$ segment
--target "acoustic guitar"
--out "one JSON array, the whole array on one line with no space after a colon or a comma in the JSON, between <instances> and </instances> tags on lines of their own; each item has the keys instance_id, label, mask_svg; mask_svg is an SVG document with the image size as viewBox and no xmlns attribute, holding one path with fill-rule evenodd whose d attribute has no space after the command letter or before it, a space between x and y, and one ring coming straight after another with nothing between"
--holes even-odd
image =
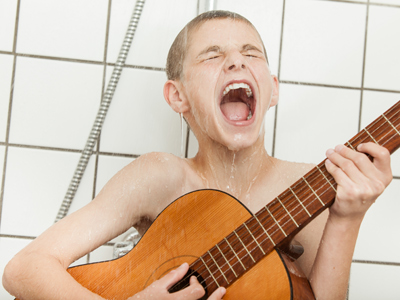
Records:
<instances>
[{"instance_id":1,"label":"acoustic guitar","mask_svg":"<svg viewBox=\"0 0 400 300\"><path fill-rule=\"evenodd\" d=\"M241 299L314 299L313 293L307 280L293 261L301 254L301 247L290 243L293 237L305 226L334 202L337 184L325 168L323 161L277 197L256 214L252 214L235 198L223 192L215 190L201 190L186 194L169 205L156 219L137 245L127 254L119 259L69 268L67 271L83 286L107 299L127 299L184 262L188 262L190 266L188 273L181 281L171 288L170 293L187 287L190 276L196 276L208 295L221 286L227 287L227 292L224 298L228 300ZM400 101L392 107L345 144L348 148L355 149L361 143L372 141L387 148L392 154L400 145Z\"/></svg>"}]
</instances>

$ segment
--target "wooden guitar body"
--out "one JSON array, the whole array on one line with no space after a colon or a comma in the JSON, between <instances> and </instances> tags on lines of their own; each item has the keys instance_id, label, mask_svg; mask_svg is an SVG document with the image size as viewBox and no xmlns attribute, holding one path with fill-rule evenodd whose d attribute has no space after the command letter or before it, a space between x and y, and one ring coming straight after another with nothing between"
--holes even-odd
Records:
<instances>
[{"instance_id":1,"label":"wooden guitar body","mask_svg":"<svg viewBox=\"0 0 400 300\"><path fill-rule=\"evenodd\" d=\"M184 262L192 263L223 239L251 216L250 212L236 199L225 193L213 190L202 190L187 194L176 200L160 214L133 250L124 256L115 260L69 268L68 272L85 287L107 299L127 299ZM274 250L232 284L228 288L224 299L253 299L314 299L309 283L295 264L287 257L278 251Z\"/></svg>"}]
</instances>

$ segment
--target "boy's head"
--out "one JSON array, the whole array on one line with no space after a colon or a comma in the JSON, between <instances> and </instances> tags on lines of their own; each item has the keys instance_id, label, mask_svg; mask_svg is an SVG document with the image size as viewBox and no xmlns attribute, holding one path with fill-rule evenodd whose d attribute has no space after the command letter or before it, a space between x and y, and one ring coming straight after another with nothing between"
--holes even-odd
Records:
<instances>
[{"instance_id":1,"label":"boy's head","mask_svg":"<svg viewBox=\"0 0 400 300\"><path fill-rule=\"evenodd\" d=\"M190 42L190 38L192 33L204 23L210 20L225 19L229 19L243 22L249 25L258 33L254 26L249 20L242 16L236 13L227 11L217 10L219 11L209 11L199 15L189 22L180 32L175 39L170 49L168 54L166 68L167 78L170 80L181 80L183 75L183 64ZM267 58L266 48L263 44L263 49L265 57Z\"/></svg>"},{"instance_id":2,"label":"boy's head","mask_svg":"<svg viewBox=\"0 0 400 300\"><path fill-rule=\"evenodd\" d=\"M202 14L189 23L179 34L172 46L168 55L167 70L168 80L164 86L164 96L169 105L177 112L183 115L199 141L199 145L205 145L216 142L225 146L232 150L237 150L249 147L256 142L263 144L264 118L267 110L278 102L278 79L270 73L264 45L258 32L248 20L234 13L222 11L213 11Z\"/></svg>"}]
</instances>

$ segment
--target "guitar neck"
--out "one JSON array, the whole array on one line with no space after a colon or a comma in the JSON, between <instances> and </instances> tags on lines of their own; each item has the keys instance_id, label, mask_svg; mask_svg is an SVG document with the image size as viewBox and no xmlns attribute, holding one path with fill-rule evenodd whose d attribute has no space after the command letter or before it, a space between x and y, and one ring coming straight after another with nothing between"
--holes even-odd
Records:
<instances>
[{"instance_id":1,"label":"guitar neck","mask_svg":"<svg viewBox=\"0 0 400 300\"><path fill-rule=\"evenodd\" d=\"M281 245L292 239L297 233L322 212L333 204L336 193L336 182L326 169L324 160L263 208L192 264L189 269L196 271L200 282L206 287L209 294L220 286L227 287L235 281L276 247ZM399 101L345 144L349 148L356 150L359 143L374 142L388 149L391 154L400 147L400 101Z\"/></svg>"}]
</instances>

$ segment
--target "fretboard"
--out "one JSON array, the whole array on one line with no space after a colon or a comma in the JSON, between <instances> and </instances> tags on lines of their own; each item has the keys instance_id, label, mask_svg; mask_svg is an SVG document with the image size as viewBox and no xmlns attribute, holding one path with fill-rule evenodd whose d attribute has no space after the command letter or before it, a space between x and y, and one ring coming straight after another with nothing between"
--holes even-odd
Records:
<instances>
[{"instance_id":1,"label":"fretboard","mask_svg":"<svg viewBox=\"0 0 400 300\"><path fill-rule=\"evenodd\" d=\"M190 266L190 270L195 270L200 281L206 287L209 294L220 286L228 287L253 266L276 247L288 241L323 211L333 204L336 193L336 182L326 169L324 160L263 208L203 255ZM392 153L400 147L400 101L347 142L344 144L355 151L360 143L373 142L385 147Z\"/></svg>"}]
</instances>

